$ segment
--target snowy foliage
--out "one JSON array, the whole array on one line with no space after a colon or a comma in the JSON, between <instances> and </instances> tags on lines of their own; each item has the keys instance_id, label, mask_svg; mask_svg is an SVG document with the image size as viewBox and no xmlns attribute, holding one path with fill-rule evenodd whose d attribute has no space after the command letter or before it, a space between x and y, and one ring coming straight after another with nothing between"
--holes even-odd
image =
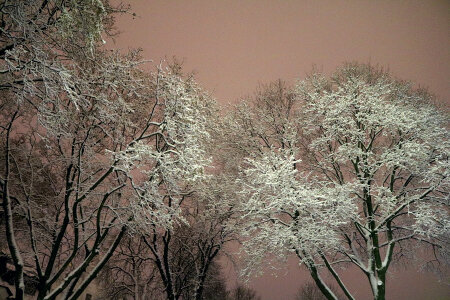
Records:
<instances>
[{"instance_id":1,"label":"snowy foliage","mask_svg":"<svg viewBox=\"0 0 450 300\"><path fill-rule=\"evenodd\" d=\"M404 206L420 220L422 209L416 208L419 203L429 203L430 210L433 205L447 202L449 181L448 177L450 169L448 160L450 145L448 130L448 119L429 103L428 95L418 91L413 91L408 83L394 81L385 73L374 74L370 67L349 65L343 68L333 81L325 83L329 86L318 90L316 86L325 82L326 78L313 78L298 85L297 92L305 102L306 107L301 118L303 133L310 141L309 154L317 159L317 163L308 165L309 169L316 168L322 176L339 185L349 182L355 183L354 194L363 201L370 201L374 211L371 213L365 210L361 217L367 218L369 215L379 221L382 227L385 220L392 220L403 211ZM428 214L424 208L424 217ZM443 209L436 207L437 211Z\"/></svg>"},{"instance_id":2,"label":"snowy foliage","mask_svg":"<svg viewBox=\"0 0 450 300\"><path fill-rule=\"evenodd\" d=\"M115 7L106 0L24 1L4 1L1 5L3 26L0 32L0 90L2 94L0 122L0 193L6 221L7 246L17 271L16 288L17 299L22 299L24 291L23 267L31 268L40 283L38 299L52 299L63 296L68 299L77 299L113 254L126 231L131 229L134 233L157 227L163 230L180 221L180 204L207 176L204 170L211 162L206 150L211 140L209 131L214 125L215 103L192 79L160 66L152 75L142 70L143 61L138 50L123 54L102 49L102 38L110 33L113 23L113 13L124 10L120 3Z\"/></svg>"},{"instance_id":3,"label":"snowy foliage","mask_svg":"<svg viewBox=\"0 0 450 300\"><path fill-rule=\"evenodd\" d=\"M248 237L244 247L250 259L246 271L252 271L271 254L285 257L287 252L294 252L307 267L316 282L329 299L336 299L318 274L319 267L324 266L333 276L348 297L352 297L333 267L334 263L351 262L358 266L369 278L375 299L384 299L386 272L395 255L394 246L409 241L424 241L444 253L448 250L449 218L448 198L449 182L449 152L448 117L431 104L431 97L422 90L414 90L409 83L395 80L387 73L368 65L346 64L329 79L320 74L313 74L290 91L280 83L268 86L249 103L238 106L229 121L235 140L230 146L241 153L242 187L242 211L249 224L245 229Z\"/></svg>"},{"instance_id":4,"label":"snowy foliage","mask_svg":"<svg viewBox=\"0 0 450 300\"><path fill-rule=\"evenodd\" d=\"M158 122L149 123L151 129L141 134L137 141L132 142L127 148L112 155L116 162L114 168L128 174L132 181L136 197L131 198L130 207L133 211L133 223L136 228L141 228L145 231L154 226L155 222L167 227L172 226L172 222L177 221L180 213L180 206L184 196L192 192L195 186L199 184L208 177L204 169L212 163L206 148L210 140L209 130L212 125L212 118L215 112L214 103L209 96L200 89L192 79L185 81L179 76L168 71L159 70L154 76L155 96L156 102L155 107L156 115L162 116ZM149 144L148 139L155 142Z\"/></svg>"},{"instance_id":5,"label":"snowy foliage","mask_svg":"<svg viewBox=\"0 0 450 300\"><path fill-rule=\"evenodd\" d=\"M241 192L243 199L247 199L241 206L243 217L248 223L243 236L249 239L245 246L247 252L251 253L252 259L247 271L254 272L262 259L267 259L267 255L274 254L283 258L288 253L297 251L313 257L318 253L333 249L339 246L339 228L349 223L352 215L356 216L357 208L352 199L351 186L341 186L337 188L326 182L317 182L313 185L308 184L309 176L298 172L294 165L301 162L290 155L268 151L257 159L247 159L247 166L241 179L243 187Z\"/></svg>"}]
</instances>

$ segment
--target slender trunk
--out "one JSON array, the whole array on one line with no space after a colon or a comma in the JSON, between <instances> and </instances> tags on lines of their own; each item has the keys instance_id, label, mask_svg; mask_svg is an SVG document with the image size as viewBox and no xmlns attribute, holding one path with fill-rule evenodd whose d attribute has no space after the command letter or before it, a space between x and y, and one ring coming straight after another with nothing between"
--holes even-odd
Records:
<instances>
[{"instance_id":1,"label":"slender trunk","mask_svg":"<svg viewBox=\"0 0 450 300\"><path fill-rule=\"evenodd\" d=\"M307 263L307 267L310 272L311 276L322 293L328 300L338 300L338 299L331 290L325 283L320 276L317 269L314 265Z\"/></svg>"},{"instance_id":2,"label":"slender trunk","mask_svg":"<svg viewBox=\"0 0 450 300\"><path fill-rule=\"evenodd\" d=\"M206 276L206 274L204 273L199 276L199 281L200 281L196 289L195 294L195 299L198 300L202 300L202 296L204 288L204 283Z\"/></svg>"},{"instance_id":3,"label":"slender trunk","mask_svg":"<svg viewBox=\"0 0 450 300\"><path fill-rule=\"evenodd\" d=\"M90 283L96 278L98 274L111 257L115 251L123 237L127 229L126 226L123 226L120 231L113 243L105 255L101 260L94 268L84 281L81 284L74 293L69 299L69 300L73 300L78 299Z\"/></svg>"},{"instance_id":4,"label":"slender trunk","mask_svg":"<svg viewBox=\"0 0 450 300\"><path fill-rule=\"evenodd\" d=\"M172 279L171 268L169 262L169 244L171 239L171 235L169 231L166 232L166 237L163 237L164 248L163 251L163 260L164 268L166 271L167 284L166 288L166 292L169 300L176 300L174 288L172 283Z\"/></svg>"},{"instance_id":5,"label":"slender trunk","mask_svg":"<svg viewBox=\"0 0 450 300\"><path fill-rule=\"evenodd\" d=\"M325 263L326 266L329 271L335 279L341 289L349 300L354 300L354 298L350 293L347 288L344 284L339 276L332 266L328 261L326 257L323 253L320 253L321 257Z\"/></svg>"},{"instance_id":6,"label":"slender trunk","mask_svg":"<svg viewBox=\"0 0 450 300\"><path fill-rule=\"evenodd\" d=\"M154 257L154 261L159 272L159 274L164 285L167 299L171 300L175 299L172 286L170 273L170 269L164 257L161 259L156 246L157 241L156 238L156 231L154 231L152 241L148 242L146 238L143 238L144 242L151 251ZM163 247L164 247L163 256L168 255L167 245L165 241ZM163 263L164 260L164 265Z\"/></svg>"},{"instance_id":7,"label":"slender trunk","mask_svg":"<svg viewBox=\"0 0 450 300\"><path fill-rule=\"evenodd\" d=\"M64 299L68 299L73 293L73 292L81 277L78 277L74 280L73 280L69 287L67 292L64 298Z\"/></svg>"},{"instance_id":8,"label":"slender trunk","mask_svg":"<svg viewBox=\"0 0 450 300\"><path fill-rule=\"evenodd\" d=\"M24 299L24 293L25 289L23 269L23 259L17 244L15 235L11 203L11 199L9 193L10 165L10 147L9 149L10 135L12 125L17 115L18 111L16 111L13 115L6 131L5 160L5 178L2 187L2 204L5 215L6 222L5 223L6 237L11 257L13 261L15 269L15 274L14 278L15 286L15 299L20 300Z\"/></svg>"},{"instance_id":9,"label":"slender trunk","mask_svg":"<svg viewBox=\"0 0 450 300\"><path fill-rule=\"evenodd\" d=\"M137 267L133 257L133 267L132 271L133 278L132 278L134 282L134 300L138 300L140 299L139 292L139 276L137 270L138 267ZM144 298L144 293L143 296Z\"/></svg>"},{"instance_id":10,"label":"slender trunk","mask_svg":"<svg viewBox=\"0 0 450 300\"><path fill-rule=\"evenodd\" d=\"M139 294L139 285L137 281L138 280L135 280L134 295L134 300L138 300L140 299Z\"/></svg>"},{"instance_id":11,"label":"slender trunk","mask_svg":"<svg viewBox=\"0 0 450 300\"><path fill-rule=\"evenodd\" d=\"M209 265L209 262L206 267L201 271L201 274L199 274L198 282L199 282L195 290L195 297L194 295L195 300L202 300L202 298L204 287L205 280L206 278Z\"/></svg>"},{"instance_id":12,"label":"slender trunk","mask_svg":"<svg viewBox=\"0 0 450 300\"><path fill-rule=\"evenodd\" d=\"M52 243L51 248L51 252L47 264L44 275L40 279L39 290L38 294L37 299L40 300L44 299L50 290L53 282L49 282L49 279L53 270L55 262L56 262L61 243L66 232L66 229L69 223L69 199L72 192L73 181L71 179L72 172L73 168L73 164L71 164L66 168L65 184L64 207L64 215L63 222L57 234L55 233ZM73 145L72 146L72 155L74 150Z\"/></svg>"},{"instance_id":13,"label":"slender trunk","mask_svg":"<svg viewBox=\"0 0 450 300\"><path fill-rule=\"evenodd\" d=\"M387 232L386 233L388 242L389 242L386 252L385 257L383 262L380 262L380 266L377 270L378 279L377 286L378 288L377 299L385 299L386 287L386 274L389 266L391 262L394 249L395 245L395 243L393 240L393 234L391 224L391 220L386 223L387 228Z\"/></svg>"},{"instance_id":14,"label":"slender trunk","mask_svg":"<svg viewBox=\"0 0 450 300\"><path fill-rule=\"evenodd\" d=\"M310 273L310 274L317 286L325 297L329 300L338 300L338 299L331 290L321 278L319 273L312 260L308 259L305 263L306 266ZM296 254L300 260L304 260L298 249L295 249ZM302 253L306 258L306 253Z\"/></svg>"},{"instance_id":15,"label":"slender trunk","mask_svg":"<svg viewBox=\"0 0 450 300\"><path fill-rule=\"evenodd\" d=\"M379 233L375 229L376 225L374 219L375 216L371 210L371 219L373 219L369 221L369 227L372 232L370 236L371 244L370 254L372 258L373 262L372 264L373 272L376 282L376 292L373 297L377 300L385 300L385 272L383 268L380 250L379 245ZM372 210L371 204L370 209Z\"/></svg>"},{"instance_id":16,"label":"slender trunk","mask_svg":"<svg viewBox=\"0 0 450 300\"><path fill-rule=\"evenodd\" d=\"M195 294L195 299L197 300L201 300L203 295L205 281L208 273L209 268L213 260L217 255L220 249L221 248L217 248L211 253L212 248L209 248L208 254L203 267L201 273L199 277L199 282L196 289Z\"/></svg>"},{"instance_id":17,"label":"slender trunk","mask_svg":"<svg viewBox=\"0 0 450 300\"><path fill-rule=\"evenodd\" d=\"M385 287L385 283L386 277L384 272L379 272L378 275L378 283L377 281L378 287L378 294L376 298L376 300L384 300L385 298L385 294L386 290Z\"/></svg>"},{"instance_id":18,"label":"slender trunk","mask_svg":"<svg viewBox=\"0 0 450 300\"><path fill-rule=\"evenodd\" d=\"M365 171L363 180L368 182L368 187L363 188L363 196L367 211L367 217L370 234L367 238L367 250L369 258L369 262L368 266L371 270L370 281L374 297L377 300L385 300L385 272L383 269L383 263L381 257L379 239L379 232L376 223L376 218L370 188L371 188L372 176L368 171ZM365 156L363 160L367 160Z\"/></svg>"},{"instance_id":19,"label":"slender trunk","mask_svg":"<svg viewBox=\"0 0 450 300\"><path fill-rule=\"evenodd\" d=\"M19 249L15 239L11 205L10 198L8 194L7 179L5 179L3 190L3 210L4 208L6 222L5 226L6 232L6 237L10 253L14 264L15 270L14 276L15 293L15 300L21 300L24 298L25 284L24 286L23 264L23 260Z\"/></svg>"}]
</instances>

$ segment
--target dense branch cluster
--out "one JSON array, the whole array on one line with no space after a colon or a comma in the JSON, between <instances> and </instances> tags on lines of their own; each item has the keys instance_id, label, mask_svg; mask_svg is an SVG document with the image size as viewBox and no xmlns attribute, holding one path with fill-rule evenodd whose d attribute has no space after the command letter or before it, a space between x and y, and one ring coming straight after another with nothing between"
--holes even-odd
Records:
<instances>
[{"instance_id":1,"label":"dense branch cluster","mask_svg":"<svg viewBox=\"0 0 450 300\"><path fill-rule=\"evenodd\" d=\"M337 298L319 275L319 268L323 267L330 272L348 298L353 298L337 273L336 264L353 263L368 277L375 299L385 299L386 273L395 253L394 247L412 241L423 242L437 251L446 261L448 248L449 218L448 202L449 178L449 152L448 119L431 104L429 95L421 90L415 90L407 83L394 80L389 74L367 65L346 64L329 79L320 74L313 74L290 91L280 83L267 87L250 102L239 106L230 122L240 139L234 139L232 146L242 153L241 178L243 203L241 209L252 221L248 228L254 231L248 238L245 250L250 255L248 271L254 271L266 253L294 252L309 270L316 283L328 299Z\"/></svg>"},{"instance_id":2,"label":"dense branch cluster","mask_svg":"<svg viewBox=\"0 0 450 300\"><path fill-rule=\"evenodd\" d=\"M1 199L0 228L5 241L0 249L12 267L0 275L1 279L14 287L14 299L24 299L27 291L25 276L35 282L37 299L77 299L95 283L103 289L106 298L158 299L257 298L253 292L240 286L230 294L226 290L217 260L230 242L239 240L246 256L242 274L257 274L274 256L284 261L291 253L307 268L321 293L328 299L337 299L339 293L354 298L338 273L339 266L352 264L367 276L375 299L385 299L387 271L392 262L419 246L434 249L432 259L448 262L450 222L449 213L449 153L448 116L435 106L430 95L370 65L346 64L329 77L313 74L292 88L280 81L261 88L252 99L243 101L222 117L212 97L199 87L192 76L184 75L177 63L157 65L152 72L145 71L139 51L124 53L104 49L104 40L113 35L114 14L127 12L127 7L113 5L106 0L7 0L0 3L0 192ZM322 279L327 271L335 281L337 289Z\"/></svg>"},{"instance_id":3,"label":"dense branch cluster","mask_svg":"<svg viewBox=\"0 0 450 300\"><path fill-rule=\"evenodd\" d=\"M14 282L16 299L23 299L25 290L24 271L30 272L37 283L38 299L76 299L80 296L112 256L126 234L133 236L171 231L185 221L181 209L181 202L194 193L198 184L207 179L205 169L211 162L209 150L211 125L216 113L215 103L208 94L202 91L191 77L185 77L173 68L159 66L153 74L145 72L139 67L143 62L137 51L122 54L101 49L102 35L109 34L113 13L123 11L122 7L113 7L106 1L45 1L6 1L1 4L2 29L0 38L2 111L1 118L1 193L7 248L15 269Z\"/></svg>"}]
</instances>

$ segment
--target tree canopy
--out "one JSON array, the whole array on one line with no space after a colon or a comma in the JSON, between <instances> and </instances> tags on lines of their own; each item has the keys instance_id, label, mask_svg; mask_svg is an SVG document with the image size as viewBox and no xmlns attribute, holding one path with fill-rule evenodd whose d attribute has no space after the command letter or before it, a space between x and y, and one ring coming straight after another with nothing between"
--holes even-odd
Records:
<instances>
[{"instance_id":1,"label":"tree canopy","mask_svg":"<svg viewBox=\"0 0 450 300\"><path fill-rule=\"evenodd\" d=\"M114 35L114 15L127 12L127 7L107 0L5 0L0 3L0 224L5 242L0 247L11 261L15 299L24 299L26 291L25 277L31 278L37 288L37 299L78 299L97 276L110 297L201 299L212 296L245 299L257 299L255 291L239 286L230 294L226 290L217 260L228 242L240 240L247 256L243 274L257 274L273 255L284 260L292 253L307 268L318 288L327 299L336 299L340 293L353 300L352 292L339 275L339 267L353 265L367 277L375 299L385 299L388 268L401 256L414 253L415 246L434 249L430 262L448 261L450 224L449 211L449 153L448 112L435 106L431 95L371 65L354 63L345 64L329 77L315 72L292 88L280 81L261 87L253 98L246 100L222 114L211 95L200 87L193 76L183 74L178 63L161 63L148 72L142 67L146 62L137 49L125 53L104 49L104 40ZM322 279L327 271L334 280L338 291ZM121 281L114 287L111 278Z\"/></svg>"},{"instance_id":2,"label":"tree canopy","mask_svg":"<svg viewBox=\"0 0 450 300\"><path fill-rule=\"evenodd\" d=\"M354 298L336 271L339 264L352 263L367 276L375 299L385 299L386 273L396 254L395 248L412 241L430 246L446 259L448 248L449 216L448 204L449 176L449 151L448 118L431 103L431 96L422 90L416 90L409 83L396 80L386 72L369 65L347 63L328 78L320 74L313 74L290 91L281 82L266 87L250 102L238 105L229 122L234 136L240 137L232 142L235 148L244 150L241 162L242 212L250 221L246 230L248 237L244 247L249 255L248 271L252 271L264 260L267 252L285 257L287 253L295 253L301 262L307 267L316 283L328 299L337 299L320 276L320 269L328 270L349 300Z\"/></svg>"}]
</instances>

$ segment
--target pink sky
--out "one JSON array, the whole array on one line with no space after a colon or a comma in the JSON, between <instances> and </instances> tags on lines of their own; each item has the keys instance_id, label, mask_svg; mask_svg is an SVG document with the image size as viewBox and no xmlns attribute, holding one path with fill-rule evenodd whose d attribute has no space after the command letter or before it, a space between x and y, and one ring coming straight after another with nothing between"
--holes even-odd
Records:
<instances>
[{"instance_id":1,"label":"pink sky","mask_svg":"<svg viewBox=\"0 0 450 300\"><path fill-rule=\"evenodd\" d=\"M450 1L367 1L357 0L353 1L249 0L240 1L216 0L167 1L129 0L138 17L132 20L131 16L120 18L117 24L122 33L115 46L119 48L140 47L144 50L144 56L157 62L162 58L175 56L185 60L185 70L195 70L199 82L222 102L234 101L253 92L258 83L268 82L281 78L292 81L304 77L314 64L328 73L345 61L369 62L387 67L398 77L426 86L441 99L450 100L448 87L450 71Z\"/></svg>"},{"instance_id":2,"label":"pink sky","mask_svg":"<svg viewBox=\"0 0 450 300\"><path fill-rule=\"evenodd\" d=\"M450 72L450 1L419 0L415 1L370 1L356 0L352 1L322 0L311 1L275 0L244 0L240 1L216 0L192 0L188 1L160 0L130 0L132 11L137 13L137 17L126 16L118 19L117 28L123 32L112 47L123 49L142 47L144 57L157 63L165 57L177 57L185 61L185 71L196 71L198 83L211 92L220 103L236 102L241 98L252 94L259 83L265 83L281 78L291 82L304 77L314 65L328 73L345 61L369 62L387 67L398 77L426 87L437 96L440 102L450 104L449 78ZM410 270L392 273L394 280L388 281L388 299L450 299L450 287L438 283L434 276ZM308 278L297 266L294 260L275 277L269 274L251 281L250 286L257 290L263 299L292 299L299 285ZM348 271L345 277L351 281L350 287L357 299L368 299L366 280L358 273Z\"/></svg>"}]
</instances>

